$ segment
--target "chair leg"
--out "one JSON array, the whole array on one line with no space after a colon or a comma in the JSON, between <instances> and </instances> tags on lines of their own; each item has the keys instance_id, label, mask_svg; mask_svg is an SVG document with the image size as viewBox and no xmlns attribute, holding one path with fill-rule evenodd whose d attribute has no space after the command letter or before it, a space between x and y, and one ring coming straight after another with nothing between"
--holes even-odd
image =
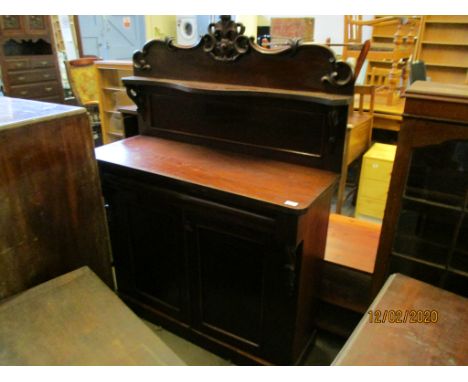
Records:
<instances>
[{"instance_id":1,"label":"chair leg","mask_svg":"<svg viewBox=\"0 0 468 382\"><path fill-rule=\"evenodd\" d=\"M341 212L343 204L344 199L347 176L348 167L345 163L345 161L343 161L343 163L339 185L337 198L336 211L337 214L341 214Z\"/></svg>"},{"instance_id":2,"label":"chair leg","mask_svg":"<svg viewBox=\"0 0 468 382\"><path fill-rule=\"evenodd\" d=\"M346 182L347 180L348 164L349 166L348 159L348 150L351 131L347 127L345 138L343 153L340 181L339 183L336 208L336 213L341 214L344 199Z\"/></svg>"}]
</instances>

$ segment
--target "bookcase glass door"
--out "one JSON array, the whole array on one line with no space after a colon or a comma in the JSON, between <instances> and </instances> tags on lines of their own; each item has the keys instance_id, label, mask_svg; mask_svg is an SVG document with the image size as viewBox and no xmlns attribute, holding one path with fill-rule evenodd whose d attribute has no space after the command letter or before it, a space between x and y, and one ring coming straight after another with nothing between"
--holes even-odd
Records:
<instances>
[{"instance_id":1,"label":"bookcase glass door","mask_svg":"<svg viewBox=\"0 0 468 382\"><path fill-rule=\"evenodd\" d=\"M390 273L400 272L462 295L468 296L468 140L452 140L436 145L414 148L412 152L408 176L405 185L402 200L402 204L393 241L390 266Z\"/></svg>"}]
</instances>

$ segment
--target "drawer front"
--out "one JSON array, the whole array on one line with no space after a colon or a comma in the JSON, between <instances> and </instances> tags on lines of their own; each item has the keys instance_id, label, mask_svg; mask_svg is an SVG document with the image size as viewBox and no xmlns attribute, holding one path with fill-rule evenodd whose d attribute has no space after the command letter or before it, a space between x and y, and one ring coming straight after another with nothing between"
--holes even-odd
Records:
<instances>
[{"instance_id":1,"label":"drawer front","mask_svg":"<svg viewBox=\"0 0 468 382\"><path fill-rule=\"evenodd\" d=\"M391 162L375 159L364 158L361 173L361 177L364 178L378 180L390 183L391 174L393 166L393 162Z\"/></svg>"},{"instance_id":2,"label":"drawer front","mask_svg":"<svg viewBox=\"0 0 468 382\"><path fill-rule=\"evenodd\" d=\"M7 70L10 71L22 70L29 69L30 67L30 63L28 59L19 59L15 60L8 60L6 63Z\"/></svg>"},{"instance_id":3,"label":"drawer front","mask_svg":"<svg viewBox=\"0 0 468 382\"><path fill-rule=\"evenodd\" d=\"M362 178L359 185L359 196L363 196L383 201L385 203L387 196L389 187L389 183L387 182L377 180Z\"/></svg>"},{"instance_id":4,"label":"drawer front","mask_svg":"<svg viewBox=\"0 0 468 382\"><path fill-rule=\"evenodd\" d=\"M36 68L43 68L54 67L54 60L53 56L45 56L44 58L40 57L40 58L31 59L31 68L35 69Z\"/></svg>"},{"instance_id":5,"label":"drawer front","mask_svg":"<svg viewBox=\"0 0 468 382\"><path fill-rule=\"evenodd\" d=\"M23 72L14 73L10 74L10 83L13 85L24 84L28 84L36 82L41 82L55 80L57 76L54 69L46 69L44 70L37 70L33 71Z\"/></svg>"},{"instance_id":6,"label":"drawer front","mask_svg":"<svg viewBox=\"0 0 468 382\"><path fill-rule=\"evenodd\" d=\"M56 96L46 97L42 97L35 99L38 101L54 103L62 103L62 99L59 96L55 95Z\"/></svg>"},{"instance_id":7,"label":"drawer front","mask_svg":"<svg viewBox=\"0 0 468 382\"><path fill-rule=\"evenodd\" d=\"M13 86L11 88L10 95L14 97L27 98L31 99L29 98L51 97L57 94L59 90L59 86L57 82L52 82L48 83L43 83L35 85Z\"/></svg>"},{"instance_id":8,"label":"drawer front","mask_svg":"<svg viewBox=\"0 0 468 382\"><path fill-rule=\"evenodd\" d=\"M356 210L356 216L361 215L365 215L373 217L380 219L383 219L385 208L385 204L386 204L385 200L380 200L367 197L359 196L357 201Z\"/></svg>"}]
</instances>

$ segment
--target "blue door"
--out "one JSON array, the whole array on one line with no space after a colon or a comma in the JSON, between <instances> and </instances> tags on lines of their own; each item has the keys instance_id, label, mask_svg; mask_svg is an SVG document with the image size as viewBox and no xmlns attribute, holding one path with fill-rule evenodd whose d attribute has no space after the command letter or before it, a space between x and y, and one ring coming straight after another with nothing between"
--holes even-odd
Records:
<instances>
[{"instance_id":1,"label":"blue door","mask_svg":"<svg viewBox=\"0 0 468 382\"><path fill-rule=\"evenodd\" d=\"M144 16L127 15L129 16L96 15L98 16L79 16L80 30L84 55L95 55L101 57L106 60L122 60L131 59L134 51L141 49L145 42L145 23Z\"/></svg>"}]
</instances>

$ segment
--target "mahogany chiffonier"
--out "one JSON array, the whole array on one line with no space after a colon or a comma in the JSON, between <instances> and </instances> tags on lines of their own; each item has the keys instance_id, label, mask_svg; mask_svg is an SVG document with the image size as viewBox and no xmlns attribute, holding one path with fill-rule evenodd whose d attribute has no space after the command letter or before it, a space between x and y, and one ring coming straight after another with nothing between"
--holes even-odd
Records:
<instances>
[{"instance_id":1,"label":"mahogany chiffonier","mask_svg":"<svg viewBox=\"0 0 468 382\"><path fill-rule=\"evenodd\" d=\"M197 45L189 48L154 39L133 56L134 76L122 79L129 95L138 107L139 135L96 149L106 203L119 295L139 314L237 363L272 364L294 364L300 362L313 338L317 291L326 238L330 205L341 165L348 107L352 99L354 85L352 71L347 64L336 61L332 51L323 46L296 43L276 51L261 48L243 35L244 27L223 15Z\"/></svg>"}]
</instances>

